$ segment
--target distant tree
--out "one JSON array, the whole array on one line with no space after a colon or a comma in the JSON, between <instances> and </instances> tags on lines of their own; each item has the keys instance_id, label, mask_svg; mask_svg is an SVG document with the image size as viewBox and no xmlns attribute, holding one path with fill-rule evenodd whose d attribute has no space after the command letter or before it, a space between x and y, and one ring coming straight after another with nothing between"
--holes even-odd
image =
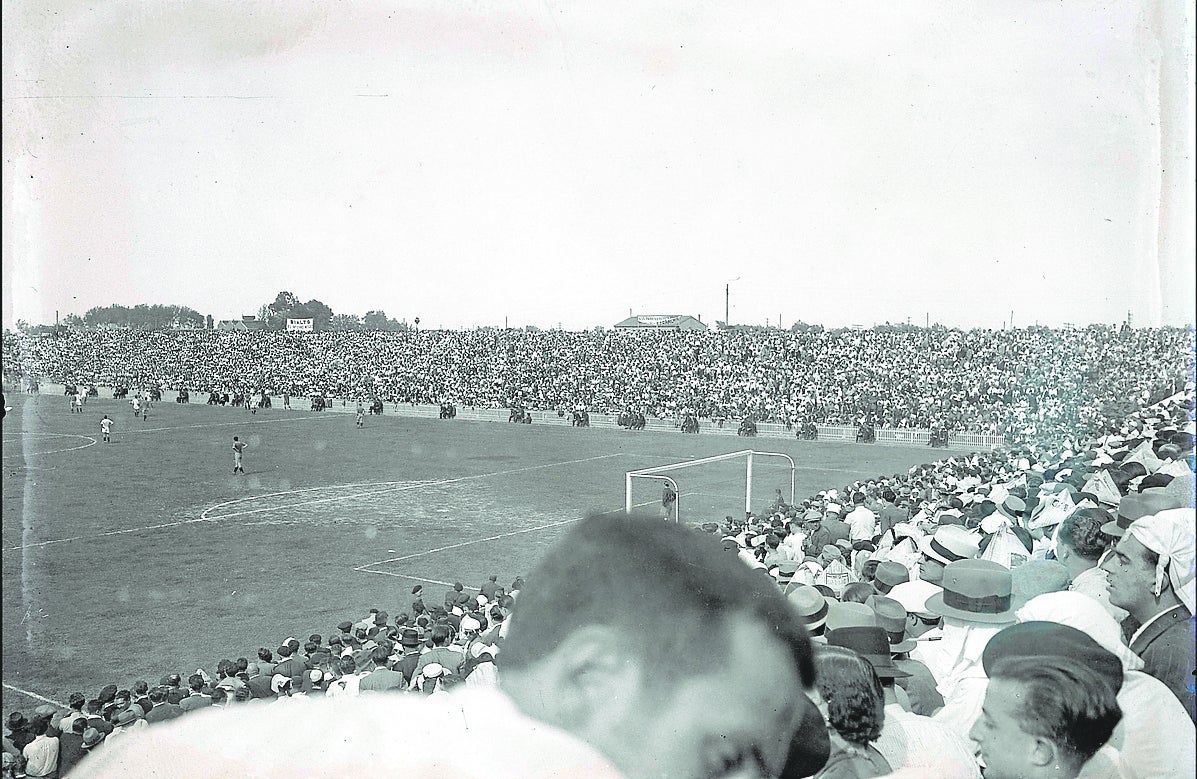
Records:
<instances>
[{"instance_id":1,"label":"distant tree","mask_svg":"<svg viewBox=\"0 0 1197 779\"><path fill-rule=\"evenodd\" d=\"M214 321L213 317L210 313L205 319L206 329L210 330L214 329Z\"/></svg>"},{"instance_id":2,"label":"distant tree","mask_svg":"<svg viewBox=\"0 0 1197 779\"><path fill-rule=\"evenodd\" d=\"M330 318L329 327L330 330L343 332L348 331L359 331L365 329L361 318L355 315L349 314L335 314Z\"/></svg>"},{"instance_id":3,"label":"distant tree","mask_svg":"<svg viewBox=\"0 0 1197 779\"><path fill-rule=\"evenodd\" d=\"M304 314L295 318L313 318L313 330L318 331L327 330L333 315L332 309L324 303L318 300L313 299L302 305Z\"/></svg>"},{"instance_id":4,"label":"distant tree","mask_svg":"<svg viewBox=\"0 0 1197 779\"><path fill-rule=\"evenodd\" d=\"M22 319L18 319L15 324L16 329L18 332L26 334L30 332L32 326L29 323Z\"/></svg>"},{"instance_id":5,"label":"distant tree","mask_svg":"<svg viewBox=\"0 0 1197 779\"><path fill-rule=\"evenodd\" d=\"M365 330L390 330L391 321L383 310L373 310L367 312L362 318L362 324Z\"/></svg>"},{"instance_id":6,"label":"distant tree","mask_svg":"<svg viewBox=\"0 0 1197 779\"><path fill-rule=\"evenodd\" d=\"M269 307L277 312L286 312L299 307L302 304L298 297L289 291L282 291L277 294L275 301Z\"/></svg>"},{"instance_id":7,"label":"distant tree","mask_svg":"<svg viewBox=\"0 0 1197 779\"><path fill-rule=\"evenodd\" d=\"M68 327L83 327L85 324L84 319L73 313L65 316L62 320L62 325Z\"/></svg>"}]
</instances>

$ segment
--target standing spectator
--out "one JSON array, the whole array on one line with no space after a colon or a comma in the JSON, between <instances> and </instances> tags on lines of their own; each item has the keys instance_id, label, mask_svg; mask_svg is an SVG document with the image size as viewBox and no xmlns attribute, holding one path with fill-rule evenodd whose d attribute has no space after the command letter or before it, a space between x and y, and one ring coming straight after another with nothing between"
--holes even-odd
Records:
<instances>
[{"instance_id":1,"label":"standing spectator","mask_svg":"<svg viewBox=\"0 0 1197 779\"><path fill-rule=\"evenodd\" d=\"M211 696L203 693L205 682L203 677L199 674L194 674L189 677L188 683L190 691L189 695L181 700L179 705L182 711L189 712L199 708L210 706L212 702Z\"/></svg>"},{"instance_id":2,"label":"standing spectator","mask_svg":"<svg viewBox=\"0 0 1197 779\"><path fill-rule=\"evenodd\" d=\"M1187 709L1191 719L1195 717L1194 684L1194 636L1192 627L1195 595L1194 574L1194 538L1195 510L1190 508L1166 510L1133 522L1104 566L1109 571L1110 601L1113 605L1126 609L1141 625L1129 638L1129 648L1143 659L1145 671L1165 683Z\"/></svg>"},{"instance_id":3,"label":"standing spectator","mask_svg":"<svg viewBox=\"0 0 1197 779\"><path fill-rule=\"evenodd\" d=\"M167 689L160 686L150 691L149 697L152 706L145 716L146 722L150 724L167 721L179 716L184 712L178 704L169 703L167 697Z\"/></svg>"},{"instance_id":4,"label":"standing spectator","mask_svg":"<svg viewBox=\"0 0 1197 779\"><path fill-rule=\"evenodd\" d=\"M881 494L881 503L877 512L879 524L878 533L883 534L895 525L908 521L907 512L896 506L897 496L891 489L884 489Z\"/></svg>"},{"instance_id":5,"label":"standing spectator","mask_svg":"<svg viewBox=\"0 0 1197 779\"><path fill-rule=\"evenodd\" d=\"M22 751L25 762L25 772L27 777L47 777L56 776L59 752L59 737L47 735L49 724L49 717L40 716L34 718L31 723L31 732L34 736L33 740L24 747Z\"/></svg>"},{"instance_id":6,"label":"standing spectator","mask_svg":"<svg viewBox=\"0 0 1197 779\"><path fill-rule=\"evenodd\" d=\"M69 712L63 716L59 722L59 728L66 733L72 731L72 724L74 720L79 719L86 721L86 715L82 712L86 702L84 694L80 692L73 692L68 698Z\"/></svg>"},{"instance_id":7,"label":"standing spectator","mask_svg":"<svg viewBox=\"0 0 1197 779\"><path fill-rule=\"evenodd\" d=\"M877 534L877 515L865 505L865 494L861 492L854 492L852 498L854 507L844 519L849 528L849 541L870 541Z\"/></svg>"},{"instance_id":8,"label":"standing spectator","mask_svg":"<svg viewBox=\"0 0 1197 779\"><path fill-rule=\"evenodd\" d=\"M58 770L60 776L67 776L72 768L79 762L86 753L83 747L83 734L87 729L86 719L79 717L71 721L68 728L59 737L59 753Z\"/></svg>"}]
</instances>

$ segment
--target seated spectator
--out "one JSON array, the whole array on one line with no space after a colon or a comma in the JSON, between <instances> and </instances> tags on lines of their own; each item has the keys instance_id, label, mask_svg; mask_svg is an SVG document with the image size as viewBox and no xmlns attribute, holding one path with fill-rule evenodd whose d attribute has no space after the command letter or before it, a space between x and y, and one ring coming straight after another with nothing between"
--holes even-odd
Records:
<instances>
[{"instance_id":1,"label":"seated spectator","mask_svg":"<svg viewBox=\"0 0 1197 779\"><path fill-rule=\"evenodd\" d=\"M1121 622L1127 615L1126 611L1109 603L1108 573L1098 564L1111 546L1110 537L1102 532L1102 527L1115 520L1105 510L1093 507L1077 509L1061 523L1058 530L1055 557L1068 569L1070 576L1069 590L1085 594L1101 603L1116 621Z\"/></svg>"},{"instance_id":2,"label":"seated spectator","mask_svg":"<svg viewBox=\"0 0 1197 779\"><path fill-rule=\"evenodd\" d=\"M1129 638L1129 648L1143 659L1145 671L1166 684L1186 708L1192 720L1195 716L1194 683L1195 652L1193 626L1194 596L1194 539L1195 511L1191 508L1168 510L1136 520L1128 529L1103 567L1109 571L1110 603L1128 611L1140 626Z\"/></svg>"},{"instance_id":3,"label":"seated spectator","mask_svg":"<svg viewBox=\"0 0 1197 779\"><path fill-rule=\"evenodd\" d=\"M816 775L816 779L864 779L881 776L893 769L873 744L880 736L885 717L884 708L885 697L880 681L870 664L854 651L828 645L815 655L817 696L814 701L826 718L831 730L831 754L824 768Z\"/></svg>"}]
</instances>

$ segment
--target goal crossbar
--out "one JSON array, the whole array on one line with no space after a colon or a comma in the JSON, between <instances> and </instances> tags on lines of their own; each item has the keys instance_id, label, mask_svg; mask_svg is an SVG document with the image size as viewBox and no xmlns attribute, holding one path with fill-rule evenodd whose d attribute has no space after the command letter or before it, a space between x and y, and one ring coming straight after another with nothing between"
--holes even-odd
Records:
<instances>
[{"instance_id":1,"label":"goal crossbar","mask_svg":"<svg viewBox=\"0 0 1197 779\"><path fill-rule=\"evenodd\" d=\"M749 450L740 451L659 466L625 472L625 512L632 512L632 490L633 480L638 478L643 479L663 481L671 485L676 496L675 517L680 522L681 510L681 492L674 480L661 474L710 463L739 458L746 458L745 513L751 513L753 477L753 461L755 457L780 457L788 461L790 470L790 491L789 502L793 503L795 495L795 486L796 464L792 457L784 453Z\"/></svg>"}]
</instances>

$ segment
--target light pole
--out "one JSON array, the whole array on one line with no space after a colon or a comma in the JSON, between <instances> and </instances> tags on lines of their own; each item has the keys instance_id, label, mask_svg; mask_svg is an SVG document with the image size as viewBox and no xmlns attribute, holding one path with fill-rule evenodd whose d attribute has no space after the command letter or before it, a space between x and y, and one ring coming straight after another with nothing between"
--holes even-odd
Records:
<instances>
[{"instance_id":1,"label":"light pole","mask_svg":"<svg viewBox=\"0 0 1197 779\"><path fill-rule=\"evenodd\" d=\"M724 322L725 326L730 326L729 311L729 299L730 283L739 281L741 277L737 277L730 280L725 283L725 318Z\"/></svg>"}]
</instances>

